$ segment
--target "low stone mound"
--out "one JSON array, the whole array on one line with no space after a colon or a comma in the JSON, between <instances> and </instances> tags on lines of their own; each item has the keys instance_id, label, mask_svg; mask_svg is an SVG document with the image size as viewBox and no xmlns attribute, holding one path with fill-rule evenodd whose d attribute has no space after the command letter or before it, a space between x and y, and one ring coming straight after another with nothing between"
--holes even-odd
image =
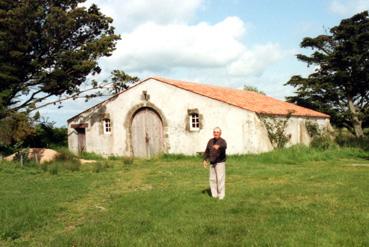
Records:
<instances>
[{"instance_id":1,"label":"low stone mound","mask_svg":"<svg viewBox=\"0 0 369 247\"><path fill-rule=\"evenodd\" d=\"M28 155L28 159L34 160L39 163L41 164L53 161L60 155L60 153L52 149L42 148L30 148L29 151ZM4 160L11 161L12 161L15 159L16 153L13 154L4 158Z\"/></svg>"}]
</instances>

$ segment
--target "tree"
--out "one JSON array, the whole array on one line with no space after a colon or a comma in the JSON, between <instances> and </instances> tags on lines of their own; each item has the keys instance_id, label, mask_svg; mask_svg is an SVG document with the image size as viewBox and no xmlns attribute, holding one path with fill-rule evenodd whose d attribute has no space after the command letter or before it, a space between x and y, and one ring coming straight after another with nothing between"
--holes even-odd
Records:
<instances>
[{"instance_id":1,"label":"tree","mask_svg":"<svg viewBox=\"0 0 369 247\"><path fill-rule=\"evenodd\" d=\"M125 71L117 70L113 70L112 75L112 88L111 93L114 94L118 93L126 89L132 84L139 81L139 78L135 76L131 76L124 72Z\"/></svg>"},{"instance_id":2,"label":"tree","mask_svg":"<svg viewBox=\"0 0 369 247\"><path fill-rule=\"evenodd\" d=\"M8 115L0 120L0 153L7 153L12 152L19 147L23 145L23 141L35 133L35 129L32 124L33 121L29 117L26 113L22 112L15 112Z\"/></svg>"},{"instance_id":3,"label":"tree","mask_svg":"<svg viewBox=\"0 0 369 247\"><path fill-rule=\"evenodd\" d=\"M67 127L56 127L54 122L51 122L46 119L41 119L34 127L34 133L28 136L24 141L24 146L27 146L35 148L48 148L63 147L67 146L67 138L68 140L67 131Z\"/></svg>"},{"instance_id":4,"label":"tree","mask_svg":"<svg viewBox=\"0 0 369 247\"><path fill-rule=\"evenodd\" d=\"M301 48L310 48L315 51L310 55L297 54L297 59L310 65L314 65L317 68L306 79L299 75L292 76L286 84L296 88L296 95L287 98L288 101L295 103L328 113L332 116L332 122L340 127L346 127L358 137L363 136L363 126L369 125L369 33L369 24L368 11L365 11L350 18L342 20L339 25L331 28L329 34L321 35L314 38L306 37L301 43Z\"/></svg>"},{"instance_id":5,"label":"tree","mask_svg":"<svg viewBox=\"0 0 369 247\"><path fill-rule=\"evenodd\" d=\"M260 94L265 95L265 93L257 88L257 87L246 85L244 85L243 88L243 90L247 91L251 91L256 92Z\"/></svg>"},{"instance_id":6,"label":"tree","mask_svg":"<svg viewBox=\"0 0 369 247\"><path fill-rule=\"evenodd\" d=\"M7 131L0 132L0 153L6 154L11 153L23 147L42 147L65 146L67 141L67 129L55 127L55 123L41 117L38 112L31 117L25 112L15 112L8 112L8 114L0 120L0 129L6 129ZM42 104L42 105L33 109L37 109L52 104L59 104L58 108L62 107L62 102L71 99L84 98L87 100L94 97L105 96L110 96L125 90L139 80L139 77L131 76L120 70L114 70L109 78L101 82L93 81L91 87L79 91L79 92L72 95L55 99Z\"/></svg>"},{"instance_id":7,"label":"tree","mask_svg":"<svg viewBox=\"0 0 369 247\"><path fill-rule=\"evenodd\" d=\"M50 101L46 102L41 105L32 109L36 110L43 107L50 105L54 105L59 104L58 108L61 108L64 101L70 100L74 100L83 98L87 101L91 99L97 97L104 97L110 96L125 90L135 83L139 81L139 77L129 75L121 70L112 70L110 77L100 82L95 80L91 80L91 84L83 89L81 89L73 94L65 96L65 95L59 97Z\"/></svg>"},{"instance_id":8,"label":"tree","mask_svg":"<svg viewBox=\"0 0 369 247\"><path fill-rule=\"evenodd\" d=\"M97 61L100 57L110 56L120 36L114 34L114 29L111 25L112 19L102 14L97 6L93 4L88 9L79 5L86 0L0 0L0 120L15 112L22 111L28 113L38 108L42 102L52 96L68 95L66 96L77 95L81 92L80 85L86 82L86 75L100 73L100 68Z\"/></svg>"}]
</instances>

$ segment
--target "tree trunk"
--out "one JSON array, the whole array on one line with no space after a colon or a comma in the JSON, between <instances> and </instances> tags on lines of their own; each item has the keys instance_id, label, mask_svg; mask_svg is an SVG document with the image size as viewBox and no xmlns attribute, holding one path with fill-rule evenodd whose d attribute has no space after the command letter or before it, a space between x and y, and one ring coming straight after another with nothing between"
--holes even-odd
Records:
<instances>
[{"instance_id":1,"label":"tree trunk","mask_svg":"<svg viewBox=\"0 0 369 247\"><path fill-rule=\"evenodd\" d=\"M356 137L363 137L364 135L362 127L362 120L359 119L358 113L356 108L355 105L354 105L351 97L348 97L348 103L349 109L351 113L352 119L352 123L355 133Z\"/></svg>"}]
</instances>

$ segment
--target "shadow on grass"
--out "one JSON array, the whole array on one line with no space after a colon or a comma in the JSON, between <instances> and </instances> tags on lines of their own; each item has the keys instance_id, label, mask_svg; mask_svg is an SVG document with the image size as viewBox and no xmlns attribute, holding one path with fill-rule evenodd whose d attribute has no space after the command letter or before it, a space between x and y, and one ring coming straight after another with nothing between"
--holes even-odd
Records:
<instances>
[{"instance_id":1,"label":"shadow on grass","mask_svg":"<svg viewBox=\"0 0 369 247\"><path fill-rule=\"evenodd\" d=\"M210 197L212 197L210 188L208 188L203 190L202 189L202 194L206 194Z\"/></svg>"}]
</instances>

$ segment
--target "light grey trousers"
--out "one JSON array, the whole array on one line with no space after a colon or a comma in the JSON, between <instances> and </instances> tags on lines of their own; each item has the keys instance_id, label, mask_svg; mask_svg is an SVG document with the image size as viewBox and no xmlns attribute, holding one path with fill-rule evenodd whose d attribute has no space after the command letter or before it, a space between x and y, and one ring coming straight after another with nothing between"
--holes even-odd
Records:
<instances>
[{"instance_id":1,"label":"light grey trousers","mask_svg":"<svg viewBox=\"0 0 369 247\"><path fill-rule=\"evenodd\" d=\"M214 166L210 164L209 180L212 197L216 198L223 199L225 195L225 162L220 162L222 163L218 163Z\"/></svg>"}]
</instances>

